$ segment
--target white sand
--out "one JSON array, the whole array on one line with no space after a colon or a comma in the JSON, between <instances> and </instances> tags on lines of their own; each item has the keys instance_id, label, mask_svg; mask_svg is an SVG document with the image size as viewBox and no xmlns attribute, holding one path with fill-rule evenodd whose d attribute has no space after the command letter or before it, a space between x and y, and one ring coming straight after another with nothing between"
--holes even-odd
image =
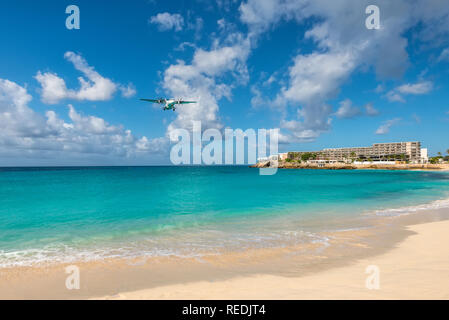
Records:
<instances>
[{"instance_id":1,"label":"white sand","mask_svg":"<svg viewBox=\"0 0 449 320\"><path fill-rule=\"evenodd\" d=\"M408 228L417 233L409 237L394 249L384 254L359 261L349 266L332 269L307 276L294 278L268 275L259 275L212 282L206 281L172 285L125 293L105 298L122 299L449 299L449 221L443 221L417 225ZM369 265L376 265L379 269L379 289L366 289L366 280L369 275L364 272Z\"/></svg>"}]
</instances>

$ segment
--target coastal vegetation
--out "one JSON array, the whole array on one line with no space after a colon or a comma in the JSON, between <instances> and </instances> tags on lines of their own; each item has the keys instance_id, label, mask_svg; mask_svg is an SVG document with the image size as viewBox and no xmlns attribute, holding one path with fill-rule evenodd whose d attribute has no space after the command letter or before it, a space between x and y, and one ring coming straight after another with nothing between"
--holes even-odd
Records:
<instances>
[{"instance_id":1,"label":"coastal vegetation","mask_svg":"<svg viewBox=\"0 0 449 320\"><path fill-rule=\"evenodd\" d=\"M298 152L289 152L286 160L285 161L289 163L293 161L296 161L300 163L305 163L311 160L331 160L320 152L306 152L302 153ZM371 162L375 160L370 157L362 156L358 156L355 152L351 152L349 156L344 158L344 163L352 163L356 161L359 162ZM410 163L408 156L405 154L393 154L391 155L386 155L380 160L387 161L400 161L404 163Z\"/></svg>"},{"instance_id":2,"label":"coastal vegetation","mask_svg":"<svg viewBox=\"0 0 449 320\"><path fill-rule=\"evenodd\" d=\"M300 162L290 159L283 161L279 161L277 167L281 169L322 169L339 170L344 169L348 170L357 169L372 169L395 170L438 170L449 171L449 163L438 163L416 164L407 163L401 162L393 164L384 164L375 162L362 164L350 163L322 163ZM260 162L250 167L258 168L268 167L272 164L268 161L264 162Z\"/></svg>"},{"instance_id":3,"label":"coastal vegetation","mask_svg":"<svg viewBox=\"0 0 449 320\"><path fill-rule=\"evenodd\" d=\"M429 162L433 164L443 163L446 162L446 163L449 162L449 149L446 150L447 155L445 156L443 156L441 152L437 152L437 156L436 156L429 158Z\"/></svg>"}]
</instances>

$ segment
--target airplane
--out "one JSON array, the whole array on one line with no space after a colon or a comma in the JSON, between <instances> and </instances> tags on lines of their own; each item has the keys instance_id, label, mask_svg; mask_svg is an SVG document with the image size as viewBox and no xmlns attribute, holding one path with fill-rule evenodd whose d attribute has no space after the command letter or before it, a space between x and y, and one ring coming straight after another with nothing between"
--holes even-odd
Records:
<instances>
[{"instance_id":1,"label":"airplane","mask_svg":"<svg viewBox=\"0 0 449 320\"><path fill-rule=\"evenodd\" d=\"M198 103L195 101L185 101L181 99L170 99L161 98L157 99L140 99L141 101L145 101L164 105L163 110L171 110L175 111L176 109L176 105L195 103Z\"/></svg>"}]
</instances>

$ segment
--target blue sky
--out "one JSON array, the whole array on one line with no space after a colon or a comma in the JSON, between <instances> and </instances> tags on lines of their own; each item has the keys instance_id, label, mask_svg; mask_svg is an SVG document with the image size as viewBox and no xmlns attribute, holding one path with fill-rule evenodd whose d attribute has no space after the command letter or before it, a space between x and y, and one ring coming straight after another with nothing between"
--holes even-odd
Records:
<instances>
[{"instance_id":1,"label":"blue sky","mask_svg":"<svg viewBox=\"0 0 449 320\"><path fill-rule=\"evenodd\" d=\"M200 120L204 128L280 128L282 135L280 150L313 150L328 147L369 145L376 142L419 140L434 154L449 148L449 8L444 1L313 1L305 0L135 1L17 1L0 2L0 33L3 45L0 55L0 165L137 165L169 163L169 133L176 128L190 128L192 120ZM159 97L198 98L199 103L171 112L142 102L137 99ZM76 4L80 10L80 30L68 30L65 25L67 5ZM365 8L371 4L379 6L381 29L367 30Z\"/></svg>"}]
</instances>

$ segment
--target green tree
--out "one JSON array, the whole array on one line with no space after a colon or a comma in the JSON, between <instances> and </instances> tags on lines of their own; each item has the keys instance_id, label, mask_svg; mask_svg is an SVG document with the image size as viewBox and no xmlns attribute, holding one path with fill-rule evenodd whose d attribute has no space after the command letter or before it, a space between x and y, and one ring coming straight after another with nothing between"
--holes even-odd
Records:
<instances>
[{"instance_id":1,"label":"green tree","mask_svg":"<svg viewBox=\"0 0 449 320\"><path fill-rule=\"evenodd\" d=\"M307 152L305 154L304 152L301 156L301 160L305 162L312 158L312 154Z\"/></svg>"},{"instance_id":2,"label":"green tree","mask_svg":"<svg viewBox=\"0 0 449 320\"><path fill-rule=\"evenodd\" d=\"M350 153L350 158L353 163L354 161L355 160L357 156L355 152L354 151Z\"/></svg>"},{"instance_id":3,"label":"green tree","mask_svg":"<svg viewBox=\"0 0 449 320\"><path fill-rule=\"evenodd\" d=\"M430 161L431 164L437 164L439 161L439 157L431 157L429 161Z\"/></svg>"}]
</instances>

